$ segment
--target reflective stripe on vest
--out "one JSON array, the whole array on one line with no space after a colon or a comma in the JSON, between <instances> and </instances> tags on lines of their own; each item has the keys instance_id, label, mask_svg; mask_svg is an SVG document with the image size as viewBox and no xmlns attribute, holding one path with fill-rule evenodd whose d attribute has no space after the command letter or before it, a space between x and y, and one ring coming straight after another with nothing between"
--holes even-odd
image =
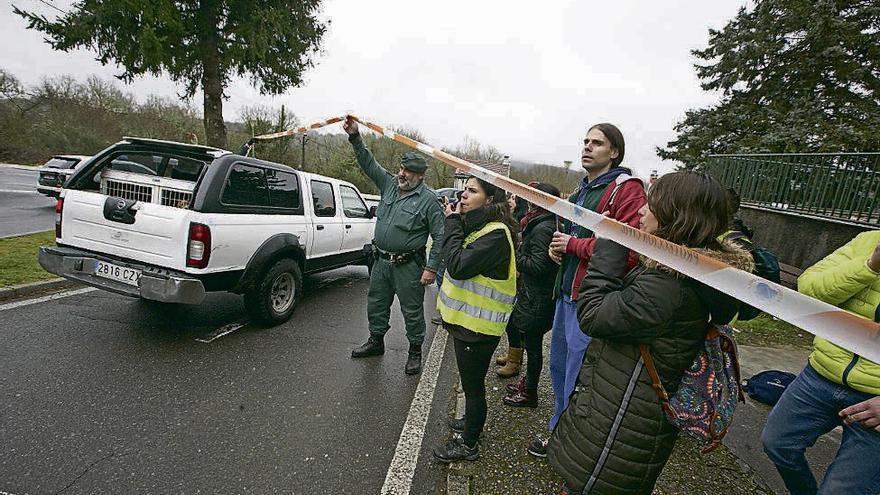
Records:
<instances>
[{"instance_id":1,"label":"reflective stripe on vest","mask_svg":"<svg viewBox=\"0 0 880 495\"><path fill-rule=\"evenodd\" d=\"M445 306L450 310L464 312L473 317L498 323L504 323L508 321L510 313L506 312L493 311L469 304L463 301L455 300L444 292L440 292L439 296Z\"/></svg>"},{"instance_id":2,"label":"reflective stripe on vest","mask_svg":"<svg viewBox=\"0 0 880 495\"><path fill-rule=\"evenodd\" d=\"M481 229L468 235L464 241L463 246L467 246L489 232L500 229L504 231L510 251L510 260L507 279L501 280L493 279L480 275L464 280L453 279L448 274L444 277L437 303L441 316L445 322L461 326L478 333L499 336L504 332L515 302L516 286L515 254L510 233L504 224L499 222L490 222Z\"/></svg>"},{"instance_id":3,"label":"reflective stripe on vest","mask_svg":"<svg viewBox=\"0 0 880 495\"><path fill-rule=\"evenodd\" d=\"M462 281L460 280L450 278L450 282L455 286L479 296L506 304L511 305L515 304L515 295L509 295L493 288L478 283L470 279Z\"/></svg>"}]
</instances>

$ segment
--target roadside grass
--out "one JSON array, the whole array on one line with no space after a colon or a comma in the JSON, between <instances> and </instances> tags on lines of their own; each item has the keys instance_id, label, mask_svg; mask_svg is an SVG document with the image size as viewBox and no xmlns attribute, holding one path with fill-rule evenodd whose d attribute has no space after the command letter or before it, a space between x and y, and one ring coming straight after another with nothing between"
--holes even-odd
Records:
<instances>
[{"instance_id":1,"label":"roadside grass","mask_svg":"<svg viewBox=\"0 0 880 495\"><path fill-rule=\"evenodd\" d=\"M28 235L0 239L0 287L21 284L55 278L56 276L43 270L37 260L37 251L40 245L54 245L55 240L54 231L47 231Z\"/></svg>"},{"instance_id":2,"label":"roadside grass","mask_svg":"<svg viewBox=\"0 0 880 495\"><path fill-rule=\"evenodd\" d=\"M735 322L732 326L736 329L735 336L737 343L751 346L774 347L784 347L788 346L805 349L810 349L812 344L813 336L808 332L777 318L763 313L752 320Z\"/></svg>"}]
</instances>

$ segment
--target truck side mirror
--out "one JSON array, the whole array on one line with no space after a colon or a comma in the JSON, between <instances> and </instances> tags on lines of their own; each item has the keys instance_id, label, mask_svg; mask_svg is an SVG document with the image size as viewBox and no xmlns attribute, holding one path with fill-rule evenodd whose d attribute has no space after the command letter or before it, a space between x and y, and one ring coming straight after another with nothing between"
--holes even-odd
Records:
<instances>
[{"instance_id":1,"label":"truck side mirror","mask_svg":"<svg viewBox=\"0 0 880 495\"><path fill-rule=\"evenodd\" d=\"M376 216L377 208L378 207L374 205L369 208L367 218L375 218Z\"/></svg>"}]
</instances>

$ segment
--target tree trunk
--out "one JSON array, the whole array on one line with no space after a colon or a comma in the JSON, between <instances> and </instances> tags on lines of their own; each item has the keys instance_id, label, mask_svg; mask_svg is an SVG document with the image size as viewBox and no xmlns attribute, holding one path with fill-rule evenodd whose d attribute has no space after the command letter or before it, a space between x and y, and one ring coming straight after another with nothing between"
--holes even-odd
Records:
<instances>
[{"instance_id":1,"label":"tree trunk","mask_svg":"<svg viewBox=\"0 0 880 495\"><path fill-rule=\"evenodd\" d=\"M223 76L220 64L218 33L218 7L213 0L202 0L199 10L202 37L202 86L204 97L203 104L204 124L208 146L225 149L227 145L226 127L223 118Z\"/></svg>"}]
</instances>

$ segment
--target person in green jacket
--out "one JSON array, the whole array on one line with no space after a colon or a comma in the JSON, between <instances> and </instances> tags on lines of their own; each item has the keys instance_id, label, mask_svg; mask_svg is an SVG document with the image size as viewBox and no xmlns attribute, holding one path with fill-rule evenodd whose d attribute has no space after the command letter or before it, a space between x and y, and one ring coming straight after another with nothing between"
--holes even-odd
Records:
<instances>
[{"instance_id":1,"label":"person in green jacket","mask_svg":"<svg viewBox=\"0 0 880 495\"><path fill-rule=\"evenodd\" d=\"M880 365L819 337L815 337L813 351L804 369L785 391L769 416L762 435L764 450L774 463L791 494L880 494L880 465L876 457L880 448ZM857 315L880 322L880 230L861 233L848 243L805 271L798 279L798 288L800 292L839 307ZM813 445L819 437L838 426L843 426L842 444L819 486L804 456L805 449Z\"/></svg>"},{"instance_id":2,"label":"person in green jacket","mask_svg":"<svg viewBox=\"0 0 880 495\"><path fill-rule=\"evenodd\" d=\"M389 329L390 308L396 294L404 318L409 346L408 358L405 367L405 373L411 376L421 371L421 349L426 330L424 315L424 287L434 282L440 257L445 217L434 192L423 181L428 162L420 155L411 151L403 155L397 175L392 175L379 165L364 144L355 121L349 117L342 127L348 134L359 165L364 172L379 188L381 197L377 210L373 243L375 248L376 259L371 271L367 307L370 336L366 343L351 351L352 359L384 354L384 336ZM429 233L434 242L426 259L425 252Z\"/></svg>"}]
</instances>

